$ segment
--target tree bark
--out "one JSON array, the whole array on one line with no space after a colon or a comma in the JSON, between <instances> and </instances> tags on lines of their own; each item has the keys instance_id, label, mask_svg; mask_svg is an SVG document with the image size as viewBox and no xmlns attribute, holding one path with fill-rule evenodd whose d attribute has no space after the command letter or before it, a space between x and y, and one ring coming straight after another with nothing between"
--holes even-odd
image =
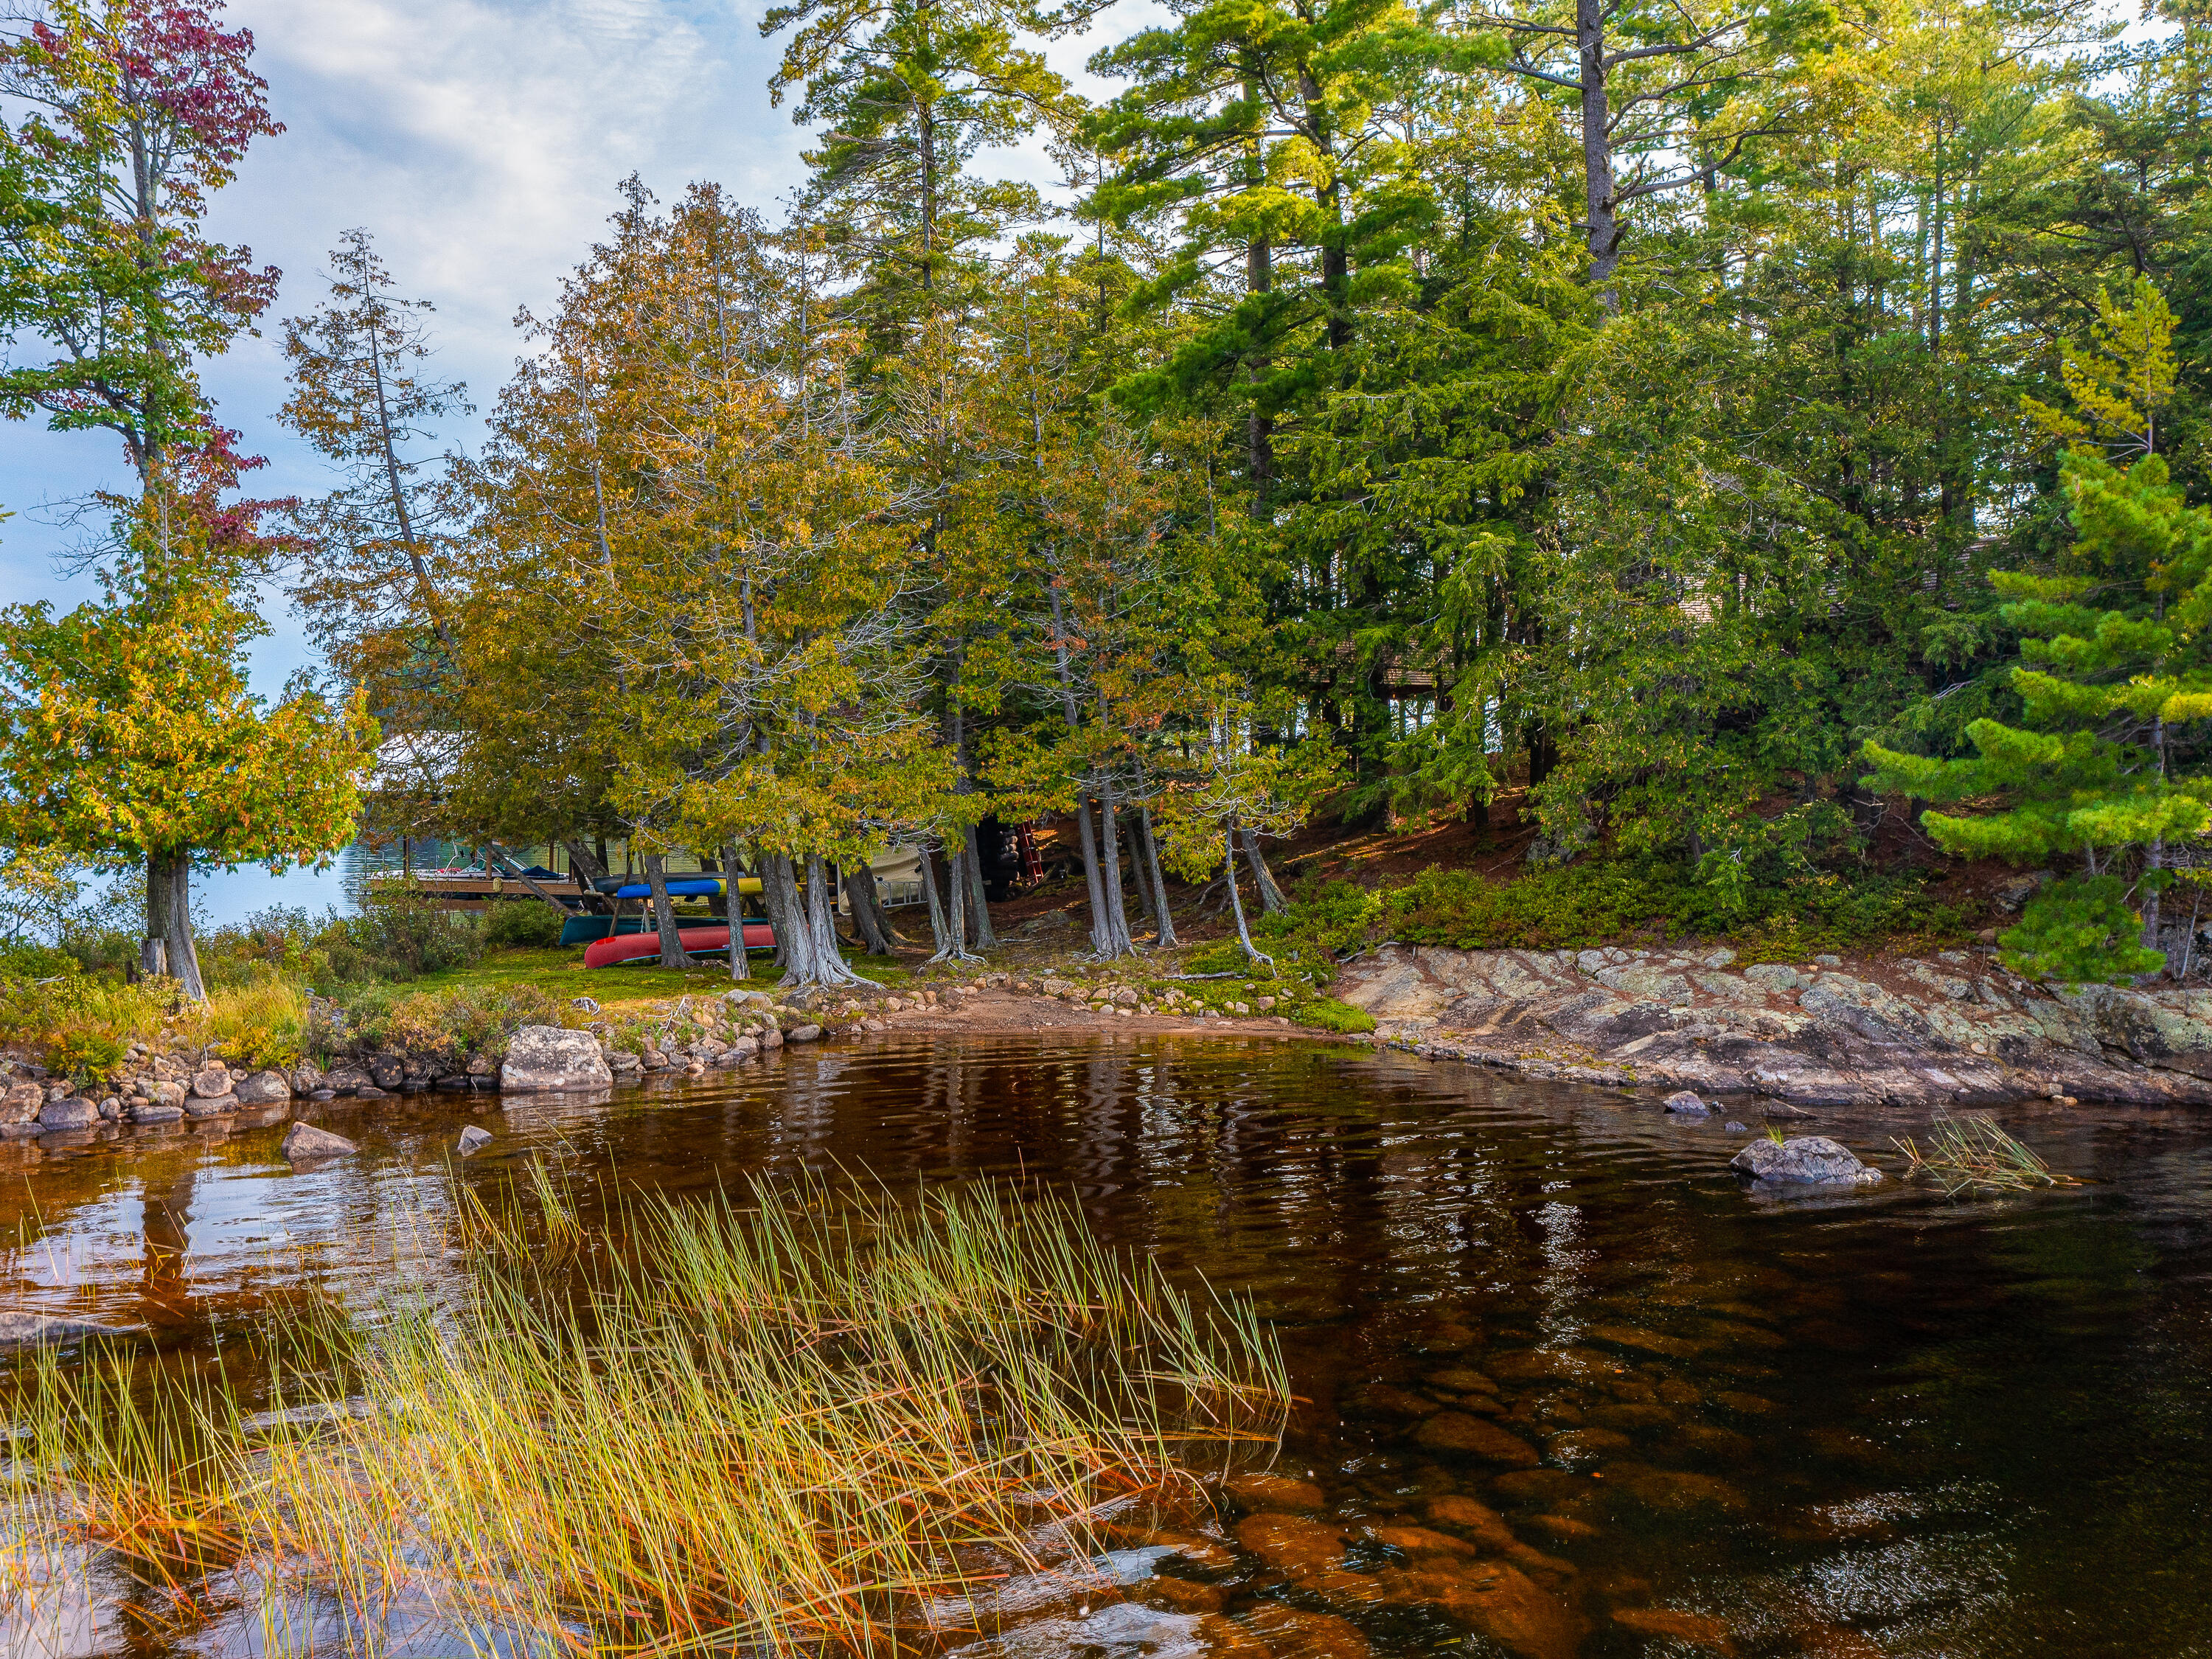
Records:
<instances>
[{"instance_id":1,"label":"tree bark","mask_svg":"<svg viewBox=\"0 0 2212 1659\"><path fill-rule=\"evenodd\" d=\"M1238 890L1237 865L1237 823L1233 815L1224 835L1225 854L1224 872L1228 899L1235 921L1237 936L1249 963L1273 965L1272 959L1258 951L1251 938Z\"/></svg>"},{"instance_id":2,"label":"tree bark","mask_svg":"<svg viewBox=\"0 0 2212 1659\"><path fill-rule=\"evenodd\" d=\"M1099 788L1100 820L1098 838L1102 883L1106 895L1109 949L1105 954L1115 957L1133 953L1134 945L1129 933L1121 872L1116 814L1110 787L1102 782Z\"/></svg>"},{"instance_id":3,"label":"tree bark","mask_svg":"<svg viewBox=\"0 0 2212 1659\"><path fill-rule=\"evenodd\" d=\"M603 859L578 840L569 839L561 842L569 856L580 890L587 895L586 903L595 911L612 909L612 902L598 894L594 883L608 875Z\"/></svg>"},{"instance_id":4,"label":"tree bark","mask_svg":"<svg viewBox=\"0 0 2212 1659\"><path fill-rule=\"evenodd\" d=\"M819 855L809 854L806 864L807 883L803 902L805 965L796 963L786 973L786 982L809 985L860 984L868 982L848 966L838 947L827 866Z\"/></svg>"},{"instance_id":5,"label":"tree bark","mask_svg":"<svg viewBox=\"0 0 2212 1659\"><path fill-rule=\"evenodd\" d=\"M1122 831L1128 843L1130 866L1146 916L1152 927L1156 942L1160 940L1163 927L1160 896L1146 860L1138 814L1127 814Z\"/></svg>"},{"instance_id":6,"label":"tree bark","mask_svg":"<svg viewBox=\"0 0 2212 1659\"><path fill-rule=\"evenodd\" d=\"M1274 879L1260 847L1256 831L1248 826L1241 830L1243 851L1254 873L1259 897L1264 914L1277 914L1287 908L1285 897Z\"/></svg>"},{"instance_id":7,"label":"tree bark","mask_svg":"<svg viewBox=\"0 0 2212 1659\"><path fill-rule=\"evenodd\" d=\"M189 898L191 861L189 852L173 855L164 884L165 910L163 933L169 974L179 982L186 997L194 1001L208 1000L192 937Z\"/></svg>"},{"instance_id":8,"label":"tree bark","mask_svg":"<svg viewBox=\"0 0 2212 1659\"><path fill-rule=\"evenodd\" d=\"M659 942L659 964L662 968L682 969L695 966L682 947L679 932L667 890L664 854L649 852L645 860L651 907Z\"/></svg>"},{"instance_id":9,"label":"tree bark","mask_svg":"<svg viewBox=\"0 0 2212 1659\"><path fill-rule=\"evenodd\" d=\"M726 915L729 928L731 977L733 981L750 979L749 955L744 944L743 904L738 884L741 875L738 845L730 842L723 849L724 876L726 883Z\"/></svg>"},{"instance_id":10,"label":"tree bark","mask_svg":"<svg viewBox=\"0 0 2212 1659\"><path fill-rule=\"evenodd\" d=\"M1618 296L1612 282L1619 258L1620 235L1614 198L1615 187L1610 141L1604 28L1607 0L1577 0L1577 30L1580 70L1581 142L1584 162L1588 246L1591 256L1591 280L1607 310L1618 309Z\"/></svg>"},{"instance_id":11,"label":"tree bark","mask_svg":"<svg viewBox=\"0 0 2212 1659\"><path fill-rule=\"evenodd\" d=\"M894 955L889 928L877 895L875 879L870 865L865 860L843 869L841 876L857 934L868 956L888 957Z\"/></svg>"},{"instance_id":12,"label":"tree bark","mask_svg":"<svg viewBox=\"0 0 2212 1659\"><path fill-rule=\"evenodd\" d=\"M970 913L974 918L973 937L978 951L996 948L998 942L988 915L988 898L981 870L979 840L975 826L969 824L963 830L964 864L968 879Z\"/></svg>"},{"instance_id":13,"label":"tree bark","mask_svg":"<svg viewBox=\"0 0 2212 1659\"><path fill-rule=\"evenodd\" d=\"M942 895L939 884L934 855L931 848L925 845L917 848L919 868L931 926L933 952L932 960L942 960L945 955L949 935Z\"/></svg>"},{"instance_id":14,"label":"tree bark","mask_svg":"<svg viewBox=\"0 0 2212 1659\"><path fill-rule=\"evenodd\" d=\"M167 884L171 864L166 854L150 851L146 857L146 898L145 933L140 947L139 973L146 978L165 977L168 973L166 937L167 921Z\"/></svg>"},{"instance_id":15,"label":"tree bark","mask_svg":"<svg viewBox=\"0 0 2212 1659\"><path fill-rule=\"evenodd\" d=\"M1179 943L1174 931L1172 913L1147 806L1139 808L1138 823L1140 830L1144 853L1152 881L1159 900L1158 945L1171 949Z\"/></svg>"},{"instance_id":16,"label":"tree bark","mask_svg":"<svg viewBox=\"0 0 2212 1659\"><path fill-rule=\"evenodd\" d=\"M762 880L763 907L769 916L775 939L771 966L778 970L787 970L792 963L792 943L799 930L796 885L789 858L781 854L763 854L758 864Z\"/></svg>"}]
</instances>

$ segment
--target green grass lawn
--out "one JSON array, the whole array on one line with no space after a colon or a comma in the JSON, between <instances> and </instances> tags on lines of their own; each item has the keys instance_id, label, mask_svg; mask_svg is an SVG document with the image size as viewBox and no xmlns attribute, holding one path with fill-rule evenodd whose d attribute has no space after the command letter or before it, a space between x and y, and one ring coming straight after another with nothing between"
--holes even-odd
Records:
<instances>
[{"instance_id":1,"label":"green grass lawn","mask_svg":"<svg viewBox=\"0 0 2212 1659\"><path fill-rule=\"evenodd\" d=\"M583 949L503 947L489 950L473 965L423 976L408 988L436 989L455 987L537 985L563 999L588 995L607 1008L673 998L687 994L712 995L732 988L773 989L777 979L764 951L752 954L752 979L734 981L721 960L709 959L695 970L684 972L663 969L650 961L592 969L583 967ZM906 983L912 976L902 966L847 954L858 972L885 987Z\"/></svg>"}]
</instances>

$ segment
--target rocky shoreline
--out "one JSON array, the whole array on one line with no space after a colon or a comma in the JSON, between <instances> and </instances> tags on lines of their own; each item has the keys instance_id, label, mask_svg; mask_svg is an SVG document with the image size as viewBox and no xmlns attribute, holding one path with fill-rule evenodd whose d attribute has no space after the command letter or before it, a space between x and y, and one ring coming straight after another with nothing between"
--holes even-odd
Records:
<instances>
[{"instance_id":1,"label":"rocky shoreline","mask_svg":"<svg viewBox=\"0 0 2212 1659\"><path fill-rule=\"evenodd\" d=\"M208 1048L133 1044L123 1066L92 1085L77 1085L22 1058L0 1060L0 1140L45 1139L62 1146L136 1126L276 1121L295 1103L368 1102L433 1091L518 1096L591 1090L744 1066L792 1044L865 1037L892 1030L1010 1034L1077 1027L1167 1036L1240 1028L1255 1036L1298 1035L1290 1020L1269 1013L1273 997L1231 1004L1225 1016L1170 991L1115 981L997 972L896 994L836 989L769 993L738 988L612 1020L588 997L569 1005L575 1025L523 1025L500 1048L454 1056L378 1048L271 1068L233 1065Z\"/></svg>"},{"instance_id":2,"label":"rocky shoreline","mask_svg":"<svg viewBox=\"0 0 2212 1659\"><path fill-rule=\"evenodd\" d=\"M1455 1058L1560 1081L1762 1097L1791 1106L1986 1107L2032 1099L2151 1104L2212 1104L2212 990L2033 986L2005 970L1991 948L1850 963L1829 955L1803 964L1737 965L1732 951L1468 951L1386 943L1343 965L1335 994L1376 1018L1378 1038L1430 1058Z\"/></svg>"}]
</instances>

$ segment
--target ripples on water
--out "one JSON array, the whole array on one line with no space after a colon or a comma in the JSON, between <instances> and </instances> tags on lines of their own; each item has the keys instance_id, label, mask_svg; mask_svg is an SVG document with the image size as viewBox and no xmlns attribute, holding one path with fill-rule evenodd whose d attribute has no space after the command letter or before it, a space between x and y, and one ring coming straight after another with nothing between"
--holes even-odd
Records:
<instances>
[{"instance_id":1,"label":"ripples on water","mask_svg":"<svg viewBox=\"0 0 2212 1659\"><path fill-rule=\"evenodd\" d=\"M2211 1653L2212 1477L2205 1124L2190 1115L2077 1109L2005 1119L2055 1167L2094 1184L2027 1198L1957 1204L1900 1185L1776 1201L1747 1197L1724 1167L1741 1133L1663 1117L1649 1103L1385 1054L1271 1043L887 1040L878 1046L791 1051L769 1066L586 1102L498 1109L434 1096L328 1115L362 1157L295 1173L276 1155L280 1127L182 1132L70 1148L0 1147L0 1206L16 1304L148 1327L164 1352L187 1364L274 1301L324 1290L357 1300L454 1272L433 1242L454 1134L472 1116L500 1134L460 1178L491 1184L533 1152L558 1161L587 1211L634 1186L678 1195L778 1170L868 1171L896 1186L990 1176L1038 1181L1074 1195L1103 1236L1249 1293L1283 1328L1303 1407L1283 1467L1322 1486L1334 1516L1356 1525L1422 1524L1433 1498L1463 1493L1505 1510L1522 1536L1575 1568L1561 1594L1589 1619L1586 1655L1692 1650L1612 1615L1653 1607L1710 1615L1740 1653L2166 1656ZM994 1652L1164 1656L1189 1648L1193 1619L1104 1607L999 1639ZM1501 1425L1545 1454L1544 1468L1516 1474L1416 1443L1413 1427L1442 1398L1448 1409ZM1370 1610L1358 1616L1382 1652L1495 1652L1437 1620ZM1869 1153L1912 1125L1881 1113L1833 1113L1817 1126ZM86 1608L67 1648L143 1648L126 1625ZM1294 1589L1243 1570L1231 1574L1231 1609Z\"/></svg>"}]
</instances>

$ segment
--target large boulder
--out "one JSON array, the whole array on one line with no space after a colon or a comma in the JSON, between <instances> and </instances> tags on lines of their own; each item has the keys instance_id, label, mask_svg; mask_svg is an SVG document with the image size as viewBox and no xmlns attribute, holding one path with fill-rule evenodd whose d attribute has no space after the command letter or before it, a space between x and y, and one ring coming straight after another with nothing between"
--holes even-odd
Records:
<instances>
[{"instance_id":1,"label":"large boulder","mask_svg":"<svg viewBox=\"0 0 2212 1659\"><path fill-rule=\"evenodd\" d=\"M0 1125L17 1125L32 1123L35 1119L45 1102L45 1090L40 1083L25 1081L13 1084L0 1097Z\"/></svg>"},{"instance_id":2,"label":"large boulder","mask_svg":"<svg viewBox=\"0 0 2212 1659\"><path fill-rule=\"evenodd\" d=\"M43 1130L81 1129L93 1127L100 1121L98 1107L94 1103L78 1097L73 1097L46 1103L39 1111L36 1120Z\"/></svg>"},{"instance_id":3,"label":"large boulder","mask_svg":"<svg viewBox=\"0 0 2212 1659\"><path fill-rule=\"evenodd\" d=\"M1769 1137L1751 1141L1732 1159L1731 1167L1754 1182L1772 1183L1852 1184L1878 1182L1882 1179L1881 1170L1865 1164L1845 1146L1825 1136L1803 1136L1778 1143Z\"/></svg>"},{"instance_id":4,"label":"large boulder","mask_svg":"<svg viewBox=\"0 0 2212 1659\"><path fill-rule=\"evenodd\" d=\"M195 1073L191 1080L191 1092L194 1097L210 1099L232 1095L233 1081L228 1067L220 1064L211 1064Z\"/></svg>"},{"instance_id":5,"label":"large boulder","mask_svg":"<svg viewBox=\"0 0 2212 1659\"><path fill-rule=\"evenodd\" d=\"M521 1092L611 1087L614 1077L595 1036L588 1031L541 1025L520 1027L514 1035L499 1078L501 1091Z\"/></svg>"},{"instance_id":6,"label":"large boulder","mask_svg":"<svg viewBox=\"0 0 2212 1659\"><path fill-rule=\"evenodd\" d=\"M281 1151L287 1159L296 1164L349 1154L357 1151L356 1144L340 1136L302 1122L295 1122L281 1143Z\"/></svg>"},{"instance_id":7,"label":"large boulder","mask_svg":"<svg viewBox=\"0 0 2212 1659\"><path fill-rule=\"evenodd\" d=\"M289 1100L292 1093L292 1084L282 1071L270 1069L258 1072L235 1085L234 1091L239 1103L245 1105L264 1105Z\"/></svg>"}]
</instances>

